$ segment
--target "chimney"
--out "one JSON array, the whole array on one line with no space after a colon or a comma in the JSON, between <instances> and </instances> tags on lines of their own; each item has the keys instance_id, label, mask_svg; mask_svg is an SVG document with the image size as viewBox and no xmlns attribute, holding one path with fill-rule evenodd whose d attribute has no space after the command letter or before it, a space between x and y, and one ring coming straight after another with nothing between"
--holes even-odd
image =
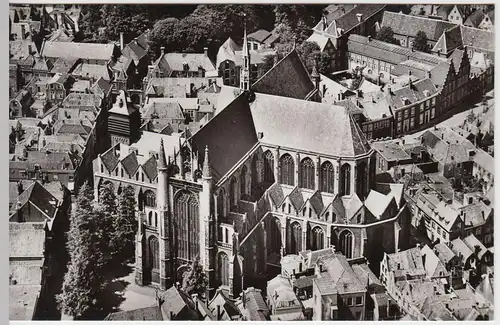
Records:
<instances>
[{"instance_id":1,"label":"chimney","mask_svg":"<svg viewBox=\"0 0 500 325\"><path fill-rule=\"evenodd\" d=\"M205 57L208 57L208 48L206 47L204 47L204 53Z\"/></svg>"},{"instance_id":2,"label":"chimney","mask_svg":"<svg viewBox=\"0 0 500 325\"><path fill-rule=\"evenodd\" d=\"M371 36L369 34L368 39L369 43L371 40Z\"/></svg>"},{"instance_id":3,"label":"chimney","mask_svg":"<svg viewBox=\"0 0 500 325\"><path fill-rule=\"evenodd\" d=\"M246 308L246 301L245 292L243 289L242 294L242 298L243 308Z\"/></svg>"},{"instance_id":4,"label":"chimney","mask_svg":"<svg viewBox=\"0 0 500 325\"><path fill-rule=\"evenodd\" d=\"M120 32L120 50L123 51L124 47L124 33L122 32Z\"/></svg>"},{"instance_id":5,"label":"chimney","mask_svg":"<svg viewBox=\"0 0 500 325\"><path fill-rule=\"evenodd\" d=\"M165 53L165 47L163 46L160 47L161 52L161 56L163 56Z\"/></svg>"},{"instance_id":6,"label":"chimney","mask_svg":"<svg viewBox=\"0 0 500 325\"><path fill-rule=\"evenodd\" d=\"M21 40L24 40L26 36L26 34L25 25L23 24L21 24Z\"/></svg>"},{"instance_id":7,"label":"chimney","mask_svg":"<svg viewBox=\"0 0 500 325\"><path fill-rule=\"evenodd\" d=\"M174 312L172 311L170 311L170 320L173 320L174 318Z\"/></svg>"},{"instance_id":8,"label":"chimney","mask_svg":"<svg viewBox=\"0 0 500 325\"><path fill-rule=\"evenodd\" d=\"M217 305L217 311L216 320L221 320L221 315L222 317L220 309L220 305Z\"/></svg>"},{"instance_id":9,"label":"chimney","mask_svg":"<svg viewBox=\"0 0 500 325\"><path fill-rule=\"evenodd\" d=\"M391 299L388 299L387 302L387 316L390 316L390 309Z\"/></svg>"},{"instance_id":10,"label":"chimney","mask_svg":"<svg viewBox=\"0 0 500 325\"><path fill-rule=\"evenodd\" d=\"M192 294L192 299L195 303L195 308L198 312L199 308L198 303L199 303L198 296L198 294L194 293L196 294Z\"/></svg>"},{"instance_id":11,"label":"chimney","mask_svg":"<svg viewBox=\"0 0 500 325\"><path fill-rule=\"evenodd\" d=\"M431 76L431 71L427 71L427 78L429 78L430 80Z\"/></svg>"},{"instance_id":12,"label":"chimney","mask_svg":"<svg viewBox=\"0 0 500 325\"><path fill-rule=\"evenodd\" d=\"M359 13L357 13L356 16L358 20L358 21L360 24L363 18L363 14Z\"/></svg>"}]
</instances>

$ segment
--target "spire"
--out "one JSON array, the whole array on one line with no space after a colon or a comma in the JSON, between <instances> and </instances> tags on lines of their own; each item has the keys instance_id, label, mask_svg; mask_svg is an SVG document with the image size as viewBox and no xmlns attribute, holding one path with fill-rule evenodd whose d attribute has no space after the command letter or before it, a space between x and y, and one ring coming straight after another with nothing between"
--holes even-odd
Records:
<instances>
[{"instance_id":1,"label":"spire","mask_svg":"<svg viewBox=\"0 0 500 325\"><path fill-rule=\"evenodd\" d=\"M210 166L209 157L208 144L205 149L205 154L203 166L203 178L208 179L212 178L211 177Z\"/></svg>"},{"instance_id":2,"label":"spire","mask_svg":"<svg viewBox=\"0 0 500 325\"><path fill-rule=\"evenodd\" d=\"M319 74L316 67L316 63L315 63L312 70L311 77L314 79L319 77Z\"/></svg>"},{"instance_id":3,"label":"spire","mask_svg":"<svg viewBox=\"0 0 500 325\"><path fill-rule=\"evenodd\" d=\"M241 69L240 76L240 89L243 91L249 90L250 86L250 82L249 78L250 74L250 55L249 51L248 44L246 29L246 14L244 14L244 33L242 51L243 61L243 65Z\"/></svg>"},{"instance_id":4,"label":"spire","mask_svg":"<svg viewBox=\"0 0 500 325\"><path fill-rule=\"evenodd\" d=\"M159 157L158 170L165 170L167 169L167 165L164 147L163 140L162 138L160 142Z\"/></svg>"}]
</instances>

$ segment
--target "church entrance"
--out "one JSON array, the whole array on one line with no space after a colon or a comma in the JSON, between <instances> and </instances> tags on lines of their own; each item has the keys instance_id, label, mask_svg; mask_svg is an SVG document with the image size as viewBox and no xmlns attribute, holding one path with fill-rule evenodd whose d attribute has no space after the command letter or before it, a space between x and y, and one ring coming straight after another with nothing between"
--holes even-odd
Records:
<instances>
[{"instance_id":1,"label":"church entrance","mask_svg":"<svg viewBox=\"0 0 500 325\"><path fill-rule=\"evenodd\" d=\"M146 248L145 247L146 255L145 253L143 280L145 284L149 284L153 282L159 283L159 246L158 239L154 236L150 236L148 240Z\"/></svg>"}]
</instances>

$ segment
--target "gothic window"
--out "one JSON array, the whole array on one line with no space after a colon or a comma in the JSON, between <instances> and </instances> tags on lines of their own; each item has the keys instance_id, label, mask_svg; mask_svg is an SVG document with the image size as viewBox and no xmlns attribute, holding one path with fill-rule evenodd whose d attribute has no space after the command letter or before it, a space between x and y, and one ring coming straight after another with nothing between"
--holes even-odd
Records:
<instances>
[{"instance_id":1,"label":"gothic window","mask_svg":"<svg viewBox=\"0 0 500 325\"><path fill-rule=\"evenodd\" d=\"M152 225L152 212L151 210L148 214L148 225Z\"/></svg>"},{"instance_id":2,"label":"gothic window","mask_svg":"<svg viewBox=\"0 0 500 325\"><path fill-rule=\"evenodd\" d=\"M223 216L224 214L224 199L225 193L223 188L222 187L219 191L219 193L217 196L217 213L219 217Z\"/></svg>"},{"instance_id":3,"label":"gothic window","mask_svg":"<svg viewBox=\"0 0 500 325\"><path fill-rule=\"evenodd\" d=\"M152 208L155 208L156 206L156 198L155 193L153 193L153 192L149 190L145 192L145 206Z\"/></svg>"},{"instance_id":4,"label":"gothic window","mask_svg":"<svg viewBox=\"0 0 500 325\"><path fill-rule=\"evenodd\" d=\"M177 197L175 201L175 207L174 214L175 212L174 226L177 233L176 239L178 247L177 253L179 258L185 260L191 260L199 254L199 225L198 221L199 211L199 206L195 196L191 193L183 190Z\"/></svg>"},{"instance_id":5,"label":"gothic window","mask_svg":"<svg viewBox=\"0 0 500 325\"><path fill-rule=\"evenodd\" d=\"M291 185L295 185L294 176L295 170L293 158L288 154L284 154L280 159L281 172L280 175L280 183L282 184Z\"/></svg>"},{"instance_id":6,"label":"gothic window","mask_svg":"<svg viewBox=\"0 0 500 325\"><path fill-rule=\"evenodd\" d=\"M258 184L258 169L257 167L258 159L257 155L255 155L252 160L251 167L251 186L253 190Z\"/></svg>"},{"instance_id":7,"label":"gothic window","mask_svg":"<svg viewBox=\"0 0 500 325\"><path fill-rule=\"evenodd\" d=\"M154 224L155 227L158 227L158 213L154 212L156 213L153 215L155 215Z\"/></svg>"},{"instance_id":8,"label":"gothic window","mask_svg":"<svg viewBox=\"0 0 500 325\"><path fill-rule=\"evenodd\" d=\"M240 192L242 196L246 194L246 181L247 167L245 166L243 166L240 173Z\"/></svg>"},{"instance_id":9,"label":"gothic window","mask_svg":"<svg viewBox=\"0 0 500 325\"><path fill-rule=\"evenodd\" d=\"M273 154L269 151L266 151L264 155L264 181L269 182L274 182L274 158Z\"/></svg>"},{"instance_id":10,"label":"gothic window","mask_svg":"<svg viewBox=\"0 0 500 325\"><path fill-rule=\"evenodd\" d=\"M331 213L327 212L325 214L325 221L329 221L330 214Z\"/></svg>"},{"instance_id":11,"label":"gothic window","mask_svg":"<svg viewBox=\"0 0 500 325\"><path fill-rule=\"evenodd\" d=\"M156 237L152 236L149 239L149 253L150 261L149 261L152 268L153 269L159 269L159 243Z\"/></svg>"},{"instance_id":12,"label":"gothic window","mask_svg":"<svg viewBox=\"0 0 500 325\"><path fill-rule=\"evenodd\" d=\"M312 189L314 189L315 185L315 170L313 161L309 158L304 158L300 164L300 182L299 186L303 188Z\"/></svg>"},{"instance_id":13,"label":"gothic window","mask_svg":"<svg viewBox=\"0 0 500 325\"><path fill-rule=\"evenodd\" d=\"M301 225L297 222L294 222L291 226L291 244L290 249L292 254L298 254L301 250L302 252L302 229Z\"/></svg>"},{"instance_id":14,"label":"gothic window","mask_svg":"<svg viewBox=\"0 0 500 325\"><path fill-rule=\"evenodd\" d=\"M323 249L324 247L324 233L322 229L323 228L316 226L318 227L316 227L312 229L312 233L310 247L311 250L316 250Z\"/></svg>"},{"instance_id":15,"label":"gothic window","mask_svg":"<svg viewBox=\"0 0 500 325\"><path fill-rule=\"evenodd\" d=\"M367 181L366 174L367 170L366 165L363 161L358 165L356 178L357 182L358 191L358 197L359 195L361 199L363 199L367 190Z\"/></svg>"},{"instance_id":16,"label":"gothic window","mask_svg":"<svg viewBox=\"0 0 500 325\"><path fill-rule=\"evenodd\" d=\"M322 192L334 193L334 171L333 166L329 161L322 163L320 175L321 189Z\"/></svg>"},{"instance_id":17,"label":"gothic window","mask_svg":"<svg viewBox=\"0 0 500 325\"><path fill-rule=\"evenodd\" d=\"M101 164L101 173L104 173L104 166L105 165Z\"/></svg>"},{"instance_id":18,"label":"gothic window","mask_svg":"<svg viewBox=\"0 0 500 325\"><path fill-rule=\"evenodd\" d=\"M351 232L347 230L343 230L345 231L342 231L339 237L339 248L342 253L349 259L352 258L353 242L353 236Z\"/></svg>"},{"instance_id":19,"label":"gothic window","mask_svg":"<svg viewBox=\"0 0 500 325\"><path fill-rule=\"evenodd\" d=\"M351 168L349 164L345 163L341 168L341 173L340 178L339 178L341 182L340 187L340 194L343 195L350 195L350 190Z\"/></svg>"},{"instance_id":20,"label":"gothic window","mask_svg":"<svg viewBox=\"0 0 500 325\"><path fill-rule=\"evenodd\" d=\"M236 179L233 177L232 176L230 183L230 209L232 209L237 204L236 199L237 201L236 184Z\"/></svg>"},{"instance_id":21,"label":"gothic window","mask_svg":"<svg viewBox=\"0 0 500 325\"><path fill-rule=\"evenodd\" d=\"M229 261L228 257L225 253L221 252L218 256L218 271L219 279L222 285L228 286L229 284Z\"/></svg>"}]
</instances>

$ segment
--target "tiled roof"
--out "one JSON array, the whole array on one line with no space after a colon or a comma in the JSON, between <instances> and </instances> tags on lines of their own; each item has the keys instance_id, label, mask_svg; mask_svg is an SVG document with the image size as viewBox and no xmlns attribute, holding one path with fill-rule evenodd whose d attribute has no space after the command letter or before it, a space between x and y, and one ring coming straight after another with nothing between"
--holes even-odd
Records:
<instances>
[{"instance_id":1,"label":"tiled roof","mask_svg":"<svg viewBox=\"0 0 500 325\"><path fill-rule=\"evenodd\" d=\"M100 77L94 84L92 87L92 88L94 91L98 89L106 96L108 95L112 87L111 83L107 80L102 77Z\"/></svg>"},{"instance_id":2,"label":"tiled roof","mask_svg":"<svg viewBox=\"0 0 500 325\"><path fill-rule=\"evenodd\" d=\"M309 74L303 63L295 50L293 50L268 71L258 80L252 85L251 89L256 92L266 94L301 99L305 99L308 94L314 89L314 85L310 78Z\"/></svg>"},{"instance_id":3,"label":"tiled roof","mask_svg":"<svg viewBox=\"0 0 500 325\"><path fill-rule=\"evenodd\" d=\"M9 254L10 258L24 258L28 259L33 258L43 258L45 245L46 235L43 224L31 223L25 223L9 222Z\"/></svg>"},{"instance_id":4,"label":"tiled roof","mask_svg":"<svg viewBox=\"0 0 500 325\"><path fill-rule=\"evenodd\" d=\"M108 171L112 172L117 165L119 161L119 157L117 156L115 152L116 152L114 147L112 147L100 156L102 162L105 166Z\"/></svg>"},{"instance_id":5,"label":"tiled roof","mask_svg":"<svg viewBox=\"0 0 500 325\"><path fill-rule=\"evenodd\" d=\"M439 57L428 53L417 51L401 46L373 39L369 40L368 37L355 34L350 34L348 42L348 51L351 52L394 64L396 65L400 63L411 59L427 64L436 65L446 60L446 58Z\"/></svg>"},{"instance_id":6,"label":"tiled roof","mask_svg":"<svg viewBox=\"0 0 500 325\"><path fill-rule=\"evenodd\" d=\"M147 48L143 48L143 47L137 40L133 40L133 41L126 45L122 51L122 55L123 55L130 58L134 60L135 64L138 65L140 60L147 55Z\"/></svg>"},{"instance_id":7,"label":"tiled roof","mask_svg":"<svg viewBox=\"0 0 500 325\"><path fill-rule=\"evenodd\" d=\"M462 38L461 29L459 25L455 25L455 26L445 31L433 48L432 50L437 52L440 48L441 52L446 54L449 53L455 49L463 46L462 42Z\"/></svg>"},{"instance_id":8,"label":"tiled roof","mask_svg":"<svg viewBox=\"0 0 500 325\"><path fill-rule=\"evenodd\" d=\"M190 139L197 149L200 154L201 162L204 158L204 150L207 145L210 153L210 161L212 169L212 174L216 179L221 177L227 173L258 141L250 108L246 97L243 93L233 101L224 109L193 135Z\"/></svg>"},{"instance_id":9,"label":"tiled roof","mask_svg":"<svg viewBox=\"0 0 500 325\"><path fill-rule=\"evenodd\" d=\"M111 74L107 66L95 64L81 63L73 70L72 75L78 76L86 78L92 78L97 79L102 78L108 81L111 80Z\"/></svg>"},{"instance_id":10,"label":"tiled roof","mask_svg":"<svg viewBox=\"0 0 500 325\"><path fill-rule=\"evenodd\" d=\"M364 21L378 12L384 9L387 6L384 4L358 4L358 5L336 20L337 29L338 28L344 29L344 34L356 26L360 24L357 15L360 14L362 15L362 20Z\"/></svg>"},{"instance_id":11,"label":"tiled roof","mask_svg":"<svg viewBox=\"0 0 500 325\"><path fill-rule=\"evenodd\" d=\"M253 39L261 43L265 41L271 34L269 31L262 29L261 29L247 35L247 39L251 40L252 39Z\"/></svg>"},{"instance_id":12,"label":"tiled roof","mask_svg":"<svg viewBox=\"0 0 500 325\"><path fill-rule=\"evenodd\" d=\"M70 155L68 153L50 152L32 151L28 151L28 157L26 161L12 161L9 163L22 163L25 169L29 167L33 169L36 164L40 165L41 169L59 170L64 168L64 166L67 166L68 170L73 170L74 168Z\"/></svg>"},{"instance_id":13,"label":"tiled roof","mask_svg":"<svg viewBox=\"0 0 500 325\"><path fill-rule=\"evenodd\" d=\"M472 234L463 239L463 242L474 252L476 251L476 247L479 247L479 251L478 255L479 259L482 259L483 255L489 250Z\"/></svg>"},{"instance_id":14,"label":"tiled roof","mask_svg":"<svg viewBox=\"0 0 500 325\"><path fill-rule=\"evenodd\" d=\"M197 72L199 67L203 68L206 71L212 71L216 70L214 63L203 53L167 53L161 58L167 66L167 72L176 71L184 71L184 63L186 63L189 71L193 72Z\"/></svg>"},{"instance_id":15,"label":"tiled roof","mask_svg":"<svg viewBox=\"0 0 500 325\"><path fill-rule=\"evenodd\" d=\"M469 16L466 20L464 24L466 26L477 28L483 20L485 16L484 12L481 10L477 10Z\"/></svg>"},{"instance_id":16,"label":"tiled roof","mask_svg":"<svg viewBox=\"0 0 500 325\"><path fill-rule=\"evenodd\" d=\"M407 154L405 150L397 143L393 141L381 141L379 142L375 142L371 143L372 148L374 148L380 155L384 157L385 160L390 161L395 161L408 160L412 158Z\"/></svg>"},{"instance_id":17,"label":"tiled roof","mask_svg":"<svg viewBox=\"0 0 500 325\"><path fill-rule=\"evenodd\" d=\"M144 321L142 320L151 321L164 321L160 308L156 304L149 307L125 311L121 311L109 314L104 320L111 321Z\"/></svg>"},{"instance_id":18,"label":"tiled roof","mask_svg":"<svg viewBox=\"0 0 500 325\"><path fill-rule=\"evenodd\" d=\"M173 120L184 120L184 116L183 111L181 107L178 102L165 102L153 101L145 107L145 112L141 115L146 119L157 119L168 120L170 123Z\"/></svg>"},{"instance_id":19,"label":"tiled roof","mask_svg":"<svg viewBox=\"0 0 500 325\"><path fill-rule=\"evenodd\" d=\"M452 241L451 240L451 245L450 247L453 252L457 255L461 254L462 259L464 263L465 263L468 258L474 254L474 253L461 238L457 238Z\"/></svg>"},{"instance_id":20,"label":"tiled roof","mask_svg":"<svg viewBox=\"0 0 500 325\"><path fill-rule=\"evenodd\" d=\"M263 321L268 320L269 314L269 310L261 294L261 290L250 287L245 290L244 298L245 300L245 309L247 309L250 315L249 321Z\"/></svg>"},{"instance_id":21,"label":"tiled roof","mask_svg":"<svg viewBox=\"0 0 500 325\"><path fill-rule=\"evenodd\" d=\"M344 255L340 254L335 254L334 256L320 257L319 263L323 264L331 278L331 284L336 287L338 293L342 294L358 292L367 290L367 282L363 283L349 263Z\"/></svg>"},{"instance_id":22,"label":"tiled roof","mask_svg":"<svg viewBox=\"0 0 500 325\"><path fill-rule=\"evenodd\" d=\"M73 107L78 108L83 110L86 109L95 110L100 107L101 99L97 95L91 94L71 93L63 100L62 106L68 108ZM75 84L79 82L85 82L85 80L78 80ZM84 84L88 85L88 82Z\"/></svg>"},{"instance_id":23,"label":"tiled roof","mask_svg":"<svg viewBox=\"0 0 500 325\"><path fill-rule=\"evenodd\" d=\"M301 308L301 304L298 299L292 288L292 286L288 278L279 275L267 282L267 295L271 300L272 304L277 308Z\"/></svg>"},{"instance_id":24,"label":"tiled roof","mask_svg":"<svg viewBox=\"0 0 500 325\"><path fill-rule=\"evenodd\" d=\"M157 162L155 158L154 157L150 157L142 166L143 169L149 179L153 180L156 178L157 174Z\"/></svg>"},{"instance_id":25,"label":"tiled roof","mask_svg":"<svg viewBox=\"0 0 500 325\"><path fill-rule=\"evenodd\" d=\"M363 263L364 264L356 264L352 266L353 269L358 278L361 283L368 283L369 286L374 285L378 286L382 286L382 284L377 277L370 269L367 264Z\"/></svg>"},{"instance_id":26,"label":"tiled roof","mask_svg":"<svg viewBox=\"0 0 500 325\"><path fill-rule=\"evenodd\" d=\"M422 143L438 162L445 163L450 163L453 156L453 160L458 163L468 161L470 160L469 154L469 150L477 151L474 145L469 141L450 129L445 127L440 127L438 128L428 129L421 135Z\"/></svg>"},{"instance_id":27,"label":"tiled roof","mask_svg":"<svg viewBox=\"0 0 500 325\"><path fill-rule=\"evenodd\" d=\"M317 286L319 291L321 295L330 295L337 294L338 292L336 287L332 285L332 281L329 277L326 277L322 278L317 278L313 279L313 284Z\"/></svg>"},{"instance_id":28,"label":"tiled roof","mask_svg":"<svg viewBox=\"0 0 500 325\"><path fill-rule=\"evenodd\" d=\"M197 310L195 310L195 305L191 298L181 290L177 289L174 285L168 289L168 290L161 294L161 297L164 301L161 307L162 311L169 315L173 314L173 320L177 319L180 320L200 320L200 316Z\"/></svg>"},{"instance_id":29,"label":"tiled roof","mask_svg":"<svg viewBox=\"0 0 500 325\"><path fill-rule=\"evenodd\" d=\"M475 48L479 50L495 52L495 33L475 28L465 26L461 26L462 42L464 46L469 47Z\"/></svg>"},{"instance_id":30,"label":"tiled roof","mask_svg":"<svg viewBox=\"0 0 500 325\"><path fill-rule=\"evenodd\" d=\"M76 64L79 59L75 58L67 57L61 57L56 59L51 70L51 73L59 73L66 74L71 72L71 70Z\"/></svg>"},{"instance_id":31,"label":"tiled roof","mask_svg":"<svg viewBox=\"0 0 500 325\"><path fill-rule=\"evenodd\" d=\"M38 182L34 182L19 196L13 204L13 209L18 209L24 206L29 202L37 207L41 212L45 214L45 217L50 219L54 218L58 203L57 199L49 192ZM40 222L44 222L43 218Z\"/></svg>"},{"instance_id":32,"label":"tiled roof","mask_svg":"<svg viewBox=\"0 0 500 325\"><path fill-rule=\"evenodd\" d=\"M400 13L385 11L383 16L381 25L384 27L391 27L395 34L403 35L413 37L415 37L419 31L425 32L428 39L432 41L437 41L446 30L457 25L446 21L407 15Z\"/></svg>"},{"instance_id":33,"label":"tiled roof","mask_svg":"<svg viewBox=\"0 0 500 325\"><path fill-rule=\"evenodd\" d=\"M9 54L13 56L12 57L11 59L15 60L19 60L25 58L27 58L30 54L30 50L36 52L37 50L35 43L31 40L27 39L23 40L21 40L9 41Z\"/></svg>"},{"instance_id":34,"label":"tiled roof","mask_svg":"<svg viewBox=\"0 0 500 325\"><path fill-rule=\"evenodd\" d=\"M390 271L394 272L396 276L403 276L407 274L413 275L426 274L422 261L421 250L417 247L391 254L387 254L389 262Z\"/></svg>"},{"instance_id":35,"label":"tiled roof","mask_svg":"<svg viewBox=\"0 0 500 325\"><path fill-rule=\"evenodd\" d=\"M314 102L262 94L257 93L255 99L251 104L251 111L256 132L261 132L263 136L260 140L261 142L286 147L343 157L351 157L367 153L371 149L365 137L359 128L358 124L353 121L347 109ZM308 137L297 137L295 130L308 130ZM289 127L294 124L294 128Z\"/></svg>"},{"instance_id":36,"label":"tiled roof","mask_svg":"<svg viewBox=\"0 0 500 325\"><path fill-rule=\"evenodd\" d=\"M101 60L110 60L114 54L115 46L114 44L81 43L71 42L54 42L47 41L43 44L42 55L52 58L67 57L77 55L80 59Z\"/></svg>"}]
</instances>

